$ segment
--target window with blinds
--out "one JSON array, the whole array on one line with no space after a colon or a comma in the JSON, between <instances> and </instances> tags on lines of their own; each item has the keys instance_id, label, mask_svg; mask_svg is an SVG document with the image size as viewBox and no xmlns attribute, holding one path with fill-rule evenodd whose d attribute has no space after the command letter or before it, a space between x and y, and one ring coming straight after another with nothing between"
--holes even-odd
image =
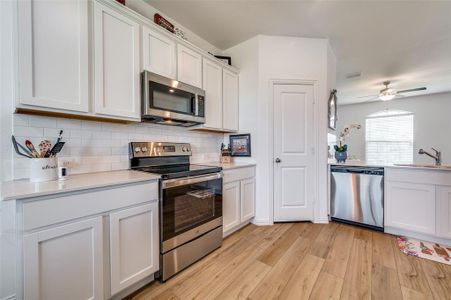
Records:
<instances>
[{"instance_id":1,"label":"window with blinds","mask_svg":"<svg viewBox=\"0 0 451 300\"><path fill-rule=\"evenodd\" d=\"M413 159L414 137L413 133L414 129L414 117L413 113L402 111L387 110L375 113L366 117L366 159L368 163L385 165L386 164L404 163L405 164L412 163Z\"/></svg>"}]
</instances>

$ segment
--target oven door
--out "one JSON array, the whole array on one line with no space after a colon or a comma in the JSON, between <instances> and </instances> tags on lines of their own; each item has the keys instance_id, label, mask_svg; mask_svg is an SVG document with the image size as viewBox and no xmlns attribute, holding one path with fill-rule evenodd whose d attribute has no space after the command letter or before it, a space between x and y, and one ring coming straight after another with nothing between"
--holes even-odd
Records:
<instances>
[{"instance_id":1,"label":"oven door","mask_svg":"<svg viewBox=\"0 0 451 300\"><path fill-rule=\"evenodd\" d=\"M160 212L161 252L164 253L173 249L205 233L222 226L222 173L215 173L207 175L169 180L162 181L161 187Z\"/></svg>"}]
</instances>

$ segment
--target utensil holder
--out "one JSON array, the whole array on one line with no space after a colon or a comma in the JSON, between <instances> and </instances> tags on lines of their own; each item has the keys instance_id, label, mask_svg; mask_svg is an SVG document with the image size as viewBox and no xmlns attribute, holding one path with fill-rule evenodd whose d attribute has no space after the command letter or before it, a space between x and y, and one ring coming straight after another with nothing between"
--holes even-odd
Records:
<instances>
[{"instance_id":1,"label":"utensil holder","mask_svg":"<svg viewBox=\"0 0 451 300\"><path fill-rule=\"evenodd\" d=\"M35 158L31 159L30 174L30 182L40 182L56 180L58 179L58 161L55 157L53 158Z\"/></svg>"}]
</instances>

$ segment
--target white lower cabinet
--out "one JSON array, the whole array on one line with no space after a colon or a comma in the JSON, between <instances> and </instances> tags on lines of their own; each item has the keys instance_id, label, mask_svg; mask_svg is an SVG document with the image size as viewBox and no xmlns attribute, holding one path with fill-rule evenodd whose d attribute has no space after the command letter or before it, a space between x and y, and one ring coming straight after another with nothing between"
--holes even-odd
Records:
<instances>
[{"instance_id":1,"label":"white lower cabinet","mask_svg":"<svg viewBox=\"0 0 451 300\"><path fill-rule=\"evenodd\" d=\"M436 191L437 201L437 235L442 238L451 239L451 186L438 186Z\"/></svg>"},{"instance_id":2,"label":"white lower cabinet","mask_svg":"<svg viewBox=\"0 0 451 300\"><path fill-rule=\"evenodd\" d=\"M223 235L224 237L232 233L247 224L248 224L255 214L255 167L249 167L247 168L242 168L230 170L224 170L223 201Z\"/></svg>"},{"instance_id":3,"label":"white lower cabinet","mask_svg":"<svg viewBox=\"0 0 451 300\"><path fill-rule=\"evenodd\" d=\"M249 220L254 217L255 213L255 181L254 177L249 179L243 180L242 179L240 187L241 191L241 222L245 222Z\"/></svg>"},{"instance_id":4,"label":"white lower cabinet","mask_svg":"<svg viewBox=\"0 0 451 300\"><path fill-rule=\"evenodd\" d=\"M96 189L67 194L44 197L16 202L14 210L20 212L21 220L12 231L21 236L18 246L23 248L23 255L17 257L17 265L23 265L23 273L16 278L24 278L16 283L16 299L48 300L57 299L106 299L112 296L119 298L123 297L153 280L153 274L159 270L158 181L150 181L120 186L112 186L105 189Z\"/></svg>"},{"instance_id":5,"label":"white lower cabinet","mask_svg":"<svg viewBox=\"0 0 451 300\"><path fill-rule=\"evenodd\" d=\"M435 186L415 183L395 182L387 182L386 187L386 199L385 203L386 207L386 216L385 225L407 230L411 230L422 233L429 234L435 234Z\"/></svg>"},{"instance_id":6,"label":"white lower cabinet","mask_svg":"<svg viewBox=\"0 0 451 300\"><path fill-rule=\"evenodd\" d=\"M241 223L240 212L240 182L239 181L235 182L224 184L223 189L223 231L224 233L229 231Z\"/></svg>"},{"instance_id":7,"label":"white lower cabinet","mask_svg":"<svg viewBox=\"0 0 451 300\"><path fill-rule=\"evenodd\" d=\"M24 236L23 242L24 290L24 299L41 299L46 300L57 299L104 299L103 272L104 268L103 257L103 242L102 217L97 217L35 232Z\"/></svg>"},{"instance_id":8,"label":"white lower cabinet","mask_svg":"<svg viewBox=\"0 0 451 300\"><path fill-rule=\"evenodd\" d=\"M447 244L451 242L451 172L444 170L400 168L385 168L385 191L384 208L385 218L384 223L386 232L392 234L409 236L415 238L443 243Z\"/></svg>"},{"instance_id":9,"label":"white lower cabinet","mask_svg":"<svg viewBox=\"0 0 451 300\"><path fill-rule=\"evenodd\" d=\"M158 202L123 210L110 214L110 248L111 270L111 295L115 294L157 271L159 264L158 223Z\"/></svg>"}]
</instances>

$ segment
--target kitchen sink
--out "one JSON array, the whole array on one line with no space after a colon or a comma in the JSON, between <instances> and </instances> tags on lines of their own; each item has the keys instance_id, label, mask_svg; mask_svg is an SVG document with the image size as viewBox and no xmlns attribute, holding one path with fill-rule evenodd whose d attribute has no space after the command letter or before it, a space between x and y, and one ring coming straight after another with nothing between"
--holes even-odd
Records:
<instances>
[{"instance_id":1,"label":"kitchen sink","mask_svg":"<svg viewBox=\"0 0 451 300\"><path fill-rule=\"evenodd\" d=\"M393 164L396 166L406 167L421 168L425 168L442 169L451 169L451 165L443 165L439 166L432 164Z\"/></svg>"}]
</instances>

